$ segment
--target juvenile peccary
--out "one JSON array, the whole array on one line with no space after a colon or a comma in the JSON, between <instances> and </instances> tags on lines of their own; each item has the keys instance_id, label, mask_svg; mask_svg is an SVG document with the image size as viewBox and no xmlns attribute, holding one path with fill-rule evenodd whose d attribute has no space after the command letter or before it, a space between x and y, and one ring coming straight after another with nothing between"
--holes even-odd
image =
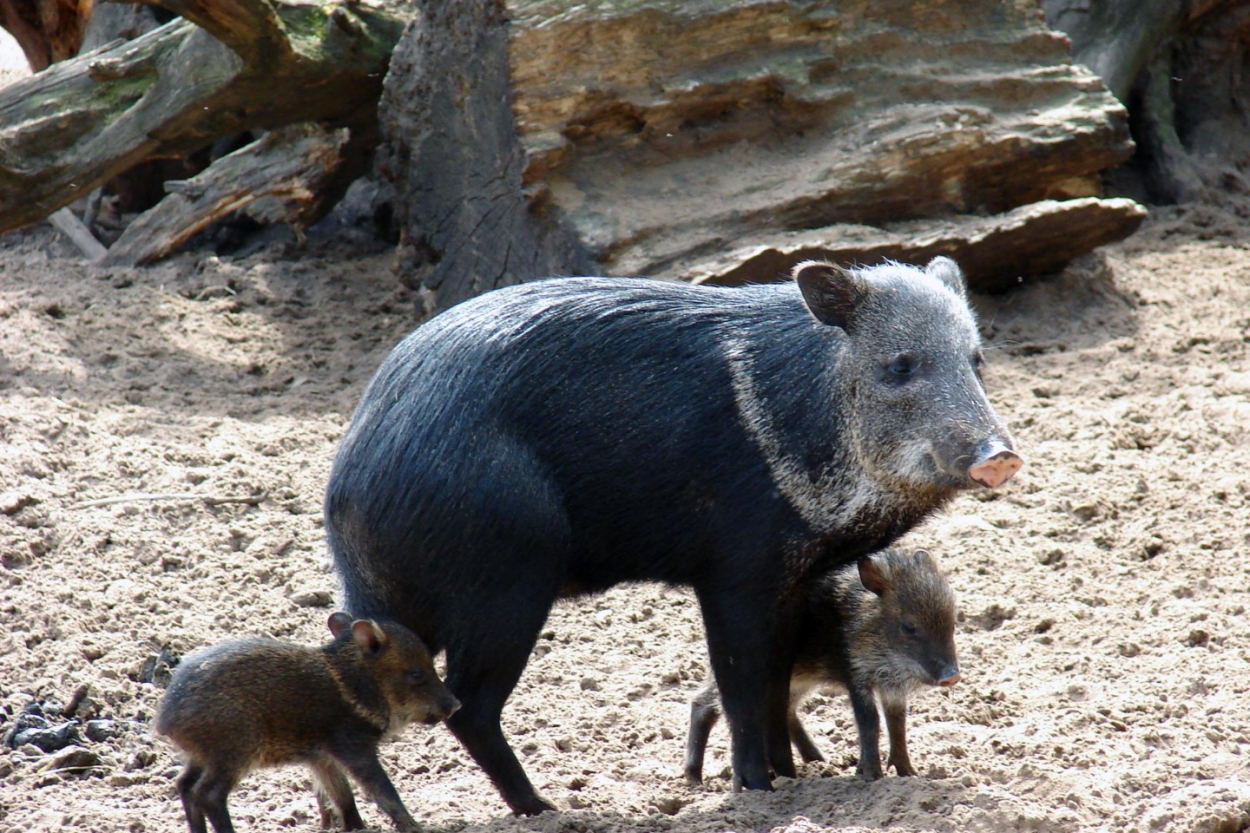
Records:
<instances>
[{"instance_id":1,"label":"juvenile peccary","mask_svg":"<svg viewBox=\"0 0 1250 833\"><path fill-rule=\"evenodd\" d=\"M702 608L711 659L731 731L735 785L771 790L771 773L794 775L786 718L798 598L810 579L890 544L963 488L1005 483L1022 464L982 388L980 341L959 268L945 257L923 269L897 264L849 270L822 263L801 264L790 283L723 289L635 279L575 278L538 281L486 293L429 320L394 349L371 381L342 440L328 483L325 511L327 537L351 610L404 622L435 652L446 650L448 686L465 705L447 724L517 812L533 814L552 807L536 793L502 733L499 719L555 599L649 579L693 588Z\"/></svg>"},{"instance_id":2,"label":"juvenile peccary","mask_svg":"<svg viewBox=\"0 0 1250 833\"><path fill-rule=\"evenodd\" d=\"M922 549L912 554L889 548L827 574L813 586L804 599L796 641L788 718L790 737L805 762L824 760L800 721L795 709L817 688L840 687L849 694L859 735L860 749L857 773L872 781L882 776L879 752L879 722L876 697L884 709L890 745L888 762L900 776L915 775L906 747L907 697L920 685L952 686L960 681L954 641L956 610L954 593L930 554ZM690 783L701 783L704 754L710 732L720 716L720 694L713 680L692 702L685 773Z\"/></svg>"},{"instance_id":3,"label":"juvenile peccary","mask_svg":"<svg viewBox=\"0 0 1250 833\"><path fill-rule=\"evenodd\" d=\"M248 639L226 642L194 653L177 667L160 708L155 727L186 754L186 766L177 783L191 833L206 833L205 817L218 833L233 832L226 799L241 777L253 769L287 763L307 763L316 778L322 828L331 826L330 805L334 806L346 831L364 827L345 774L349 772L403 832L419 830L378 760L377 748L382 739L415 721L431 724L448 718L460 705L439 680L426 648L413 632L395 623L356 619L338 611L328 618L333 640L320 647L306 647L270 639Z\"/></svg>"}]
</instances>

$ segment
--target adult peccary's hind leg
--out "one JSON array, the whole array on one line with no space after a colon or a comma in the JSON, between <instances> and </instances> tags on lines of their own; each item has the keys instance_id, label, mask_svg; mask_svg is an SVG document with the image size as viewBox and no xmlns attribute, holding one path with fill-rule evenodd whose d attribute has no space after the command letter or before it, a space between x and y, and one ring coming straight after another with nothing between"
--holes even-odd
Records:
<instances>
[{"instance_id":1,"label":"adult peccary's hind leg","mask_svg":"<svg viewBox=\"0 0 1250 833\"><path fill-rule=\"evenodd\" d=\"M503 706L521 676L557 591L556 581L540 581L537 576L495 574L487 601L472 607L473 612L456 623L457 635L448 639L446 647L447 669L446 684L462 705L446 724L495 785L515 814L534 815L556 808L537 793L502 733L500 718ZM498 561L503 564L524 564L522 557Z\"/></svg>"}]
</instances>

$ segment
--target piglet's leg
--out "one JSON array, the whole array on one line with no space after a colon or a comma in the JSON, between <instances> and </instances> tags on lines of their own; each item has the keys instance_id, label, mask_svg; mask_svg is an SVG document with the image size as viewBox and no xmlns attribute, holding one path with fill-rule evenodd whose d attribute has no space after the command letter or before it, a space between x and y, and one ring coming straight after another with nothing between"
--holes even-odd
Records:
<instances>
[{"instance_id":1,"label":"piglet's leg","mask_svg":"<svg viewBox=\"0 0 1250 833\"><path fill-rule=\"evenodd\" d=\"M788 725L790 737L804 762L824 761L824 757L811 739L796 712L795 703L791 702L788 714Z\"/></svg>"},{"instance_id":2,"label":"piglet's leg","mask_svg":"<svg viewBox=\"0 0 1250 833\"><path fill-rule=\"evenodd\" d=\"M392 820L401 833L419 833L420 827L407 810L395 788L378 760L376 750L370 747L353 749L346 752L337 751L335 756L340 764L356 779L361 787Z\"/></svg>"},{"instance_id":3,"label":"piglet's leg","mask_svg":"<svg viewBox=\"0 0 1250 833\"><path fill-rule=\"evenodd\" d=\"M358 811L350 785L338 764L329 757L314 761L311 766L318 785L317 795L321 818L321 829L330 829L332 825L330 810L331 805L338 814L344 830L349 831L363 829L365 825Z\"/></svg>"},{"instance_id":4,"label":"piglet's leg","mask_svg":"<svg viewBox=\"0 0 1250 833\"><path fill-rule=\"evenodd\" d=\"M852 684L849 691L860 742L860 750L857 774L869 781L883 777L879 751L880 720L875 700L870 689L866 687Z\"/></svg>"},{"instance_id":5,"label":"piglet's leg","mask_svg":"<svg viewBox=\"0 0 1250 833\"><path fill-rule=\"evenodd\" d=\"M899 776L913 776L917 774L909 759L906 738L906 718L907 710L905 701L886 700L883 705L890 745L888 765L893 766Z\"/></svg>"},{"instance_id":6,"label":"piglet's leg","mask_svg":"<svg viewBox=\"0 0 1250 833\"><path fill-rule=\"evenodd\" d=\"M702 772L706 748L711 731L721 716L719 694L715 684L711 684L695 697L691 705L691 719L687 742L685 773L686 781L692 785L702 783Z\"/></svg>"},{"instance_id":7,"label":"piglet's leg","mask_svg":"<svg viewBox=\"0 0 1250 833\"><path fill-rule=\"evenodd\" d=\"M196 797L196 787L204 772L203 768L193 763L189 763L177 781L177 786L188 822L190 833L207 833L205 814Z\"/></svg>"}]
</instances>

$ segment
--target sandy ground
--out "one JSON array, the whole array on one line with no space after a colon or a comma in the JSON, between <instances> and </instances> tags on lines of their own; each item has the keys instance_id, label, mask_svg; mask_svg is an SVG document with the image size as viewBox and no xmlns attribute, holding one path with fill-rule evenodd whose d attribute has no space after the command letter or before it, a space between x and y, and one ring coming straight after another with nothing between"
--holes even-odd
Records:
<instances>
[{"instance_id":1,"label":"sandy ground","mask_svg":"<svg viewBox=\"0 0 1250 833\"><path fill-rule=\"evenodd\" d=\"M906 540L936 553L960 598L959 646L964 683L915 697L909 737L921 777L865 783L854 776L855 732L846 700L818 696L804 718L826 758L769 794L731 792L725 728L713 732L703 789L680 780L689 701L708 674L699 615L689 592L650 586L628 587L557 609L505 714L505 728L537 787L562 811L516 820L444 727L408 729L383 757L412 813L433 831L1009 830L1233 833L1250 827L1250 247L1244 211L1192 205L1158 210L1135 238L1077 262L1060 276L977 302L991 354L986 383L1029 463L1002 492L966 495ZM90 268L46 225L0 241L0 736L33 699L54 714L82 684L89 688L77 716L101 718L75 767L30 746L0 750L0 833L51 830L169 833L186 829L173 785L178 759L149 726L162 689L151 682L150 659L248 633L322 642L335 587L327 563L319 504L335 446L363 386L388 349L416 323L410 293L395 284L388 254L312 242L300 251L277 245L244 260L191 253L140 271ZM252 775L231 798L241 831L314 830L318 816L307 773L291 767ZM391 830L377 808L366 805L366 821Z\"/></svg>"}]
</instances>

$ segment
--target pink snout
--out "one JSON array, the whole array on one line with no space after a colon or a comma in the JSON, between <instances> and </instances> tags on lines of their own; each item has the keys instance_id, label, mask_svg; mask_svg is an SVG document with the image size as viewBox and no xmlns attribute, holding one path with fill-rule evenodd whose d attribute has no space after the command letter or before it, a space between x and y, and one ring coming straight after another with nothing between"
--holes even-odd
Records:
<instances>
[{"instance_id":1,"label":"pink snout","mask_svg":"<svg viewBox=\"0 0 1250 833\"><path fill-rule=\"evenodd\" d=\"M959 673L956 673L937 682L940 687L951 687L960 682L962 678Z\"/></svg>"},{"instance_id":2,"label":"pink snout","mask_svg":"<svg viewBox=\"0 0 1250 833\"><path fill-rule=\"evenodd\" d=\"M996 444L996 449L991 449L990 453L974 464L968 470L968 476L973 480L990 488L996 488L1007 482L1023 465L1022 457L1004 445Z\"/></svg>"}]
</instances>

